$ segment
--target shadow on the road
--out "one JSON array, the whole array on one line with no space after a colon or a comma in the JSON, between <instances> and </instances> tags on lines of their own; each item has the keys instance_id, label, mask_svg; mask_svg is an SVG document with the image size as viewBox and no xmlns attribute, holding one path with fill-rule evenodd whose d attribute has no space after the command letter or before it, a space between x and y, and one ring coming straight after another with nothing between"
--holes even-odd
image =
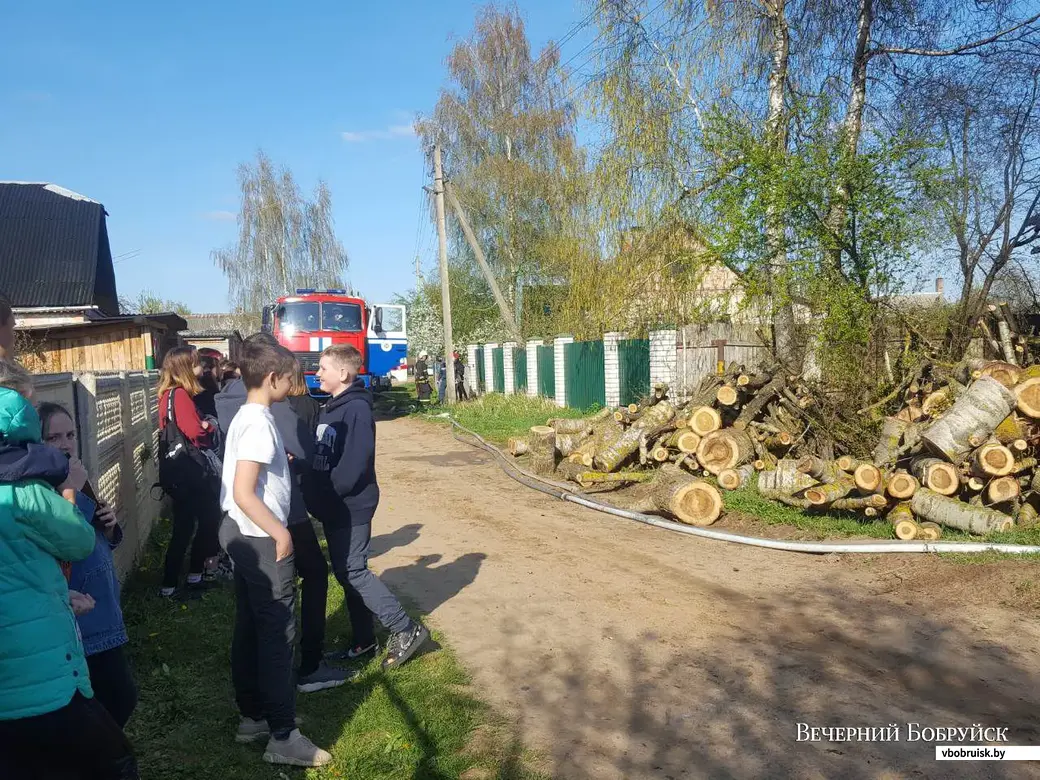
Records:
<instances>
[{"instance_id":1,"label":"shadow on the road","mask_svg":"<svg viewBox=\"0 0 1040 780\"><path fill-rule=\"evenodd\" d=\"M725 632L707 648L690 649L664 643L652 634L631 641L617 640L616 654L597 662L579 650L554 649L550 638L525 634L522 619L514 618L504 626L510 644L502 652L504 684L516 691L529 720L543 718L551 741L551 775L569 778L794 778L1021 777L1027 768L992 762L961 763L954 769L935 762L935 742L908 742L906 725L968 727L974 725L1008 727L1009 745L1040 743L1036 713L1040 710L1040 682L1021 666L1015 652L973 636L970 628L912 614L901 605L881 600L850 601L847 594L815 583L804 595L766 594L752 598L718 585L704 594L705 604L717 603L720 621L740 615L741 630ZM900 742L797 742L799 722L815 726L900 726ZM544 653L531 653L532 645L545 647Z\"/></svg>"},{"instance_id":2,"label":"shadow on the road","mask_svg":"<svg viewBox=\"0 0 1040 780\"><path fill-rule=\"evenodd\" d=\"M369 553L371 557L376 557L398 547L407 546L418 539L423 524L413 523L399 527L393 532L372 537L370 541Z\"/></svg>"},{"instance_id":3,"label":"shadow on the road","mask_svg":"<svg viewBox=\"0 0 1040 780\"><path fill-rule=\"evenodd\" d=\"M422 613L429 613L455 596L475 580L482 564L487 556L483 553L467 553L450 562L439 565L442 555L424 555L411 564L383 570L379 577L397 593L408 592L416 606Z\"/></svg>"},{"instance_id":4,"label":"shadow on the road","mask_svg":"<svg viewBox=\"0 0 1040 780\"><path fill-rule=\"evenodd\" d=\"M487 453L477 450L467 451L444 452L418 456L398 456L396 460L423 463L439 467L451 468L480 465L490 462L490 457Z\"/></svg>"}]
</instances>

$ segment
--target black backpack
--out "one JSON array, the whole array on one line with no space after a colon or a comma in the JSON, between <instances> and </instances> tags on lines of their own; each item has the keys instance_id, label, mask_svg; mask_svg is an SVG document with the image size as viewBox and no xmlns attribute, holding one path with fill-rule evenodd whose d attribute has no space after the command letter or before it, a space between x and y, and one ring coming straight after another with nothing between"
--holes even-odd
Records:
<instances>
[{"instance_id":1,"label":"black backpack","mask_svg":"<svg viewBox=\"0 0 1040 780\"><path fill-rule=\"evenodd\" d=\"M208 484L212 490L215 485L219 491L220 473L216 473L209 457L184 435L177 424L174 402L174 394L179 388L172 388L169 392L165 411L167 423L160 432L159 443L159 484L165 493L172 495L186 491L196 491Z\"/></svg>"}]
</instances>

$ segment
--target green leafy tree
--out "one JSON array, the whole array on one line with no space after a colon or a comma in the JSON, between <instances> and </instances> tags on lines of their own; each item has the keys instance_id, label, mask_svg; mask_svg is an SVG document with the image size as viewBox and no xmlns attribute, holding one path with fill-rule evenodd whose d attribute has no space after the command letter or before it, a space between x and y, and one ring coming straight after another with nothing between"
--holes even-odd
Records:
<instances>
[{"instance_id":1,"label":"green leafy tree","mask_svg":"<svg viewBox=\"0 0 1040 780\"><path fill-rule=\"evenodd\" d=\"M156 314L173 312L181 315L192 314L191 309L183 302L162 298L152 290L146 290L131 298L121 298L119 303L121 312L125 314Z\"/></svg>"}]
</instances>

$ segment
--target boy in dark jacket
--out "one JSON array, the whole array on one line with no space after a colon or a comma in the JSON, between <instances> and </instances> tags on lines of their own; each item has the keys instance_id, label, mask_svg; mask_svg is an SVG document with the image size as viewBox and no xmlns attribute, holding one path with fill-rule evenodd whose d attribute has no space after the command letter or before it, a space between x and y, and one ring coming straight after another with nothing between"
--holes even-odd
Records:
<instances>
[{"instance_id":1,"label":"boy in dark jacket","mask_svg":"<svg viewBox=\"0 0 1040 780\"><path fill-rule=\"evenodd\" d=\"M322 352L317 375L322 390L331 396L319 419L312 486L308 490L307 503L311 513L323 523L332 568L346 595L347 606L354 632L354 647L347 651L347 657L358 657L376 649L372 620L373 613L392 634L382 668L398 667L410 659L429 637L429 630L408 616L394 595L367 567L372 521L380 498L375 469L375 426L372 395L358 376L362 361L361 353L351 345L333 345Z\"/></svg>"}]
</instances>

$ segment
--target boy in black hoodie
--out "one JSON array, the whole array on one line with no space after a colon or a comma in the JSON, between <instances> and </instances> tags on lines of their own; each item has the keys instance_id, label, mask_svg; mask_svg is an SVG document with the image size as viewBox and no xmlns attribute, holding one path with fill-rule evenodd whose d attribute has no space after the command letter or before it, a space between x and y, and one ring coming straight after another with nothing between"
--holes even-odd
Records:
<instances>
[{"instance_id":1,"label":"boy in black hoodie","mask_svg":"<svg viewBox=\"0 0 1040 780\"><path fill-rule=\"evenodd\" d=\"M317 375L322 390L332 396L323 409L318 425L313 478L306 497L308 508L323 524L333 571L345 592L348 610L355 634L354 647L347 651L348 657L358 657L375 648L374 631L370 631L373 613L391 634L383 669L397 667L409 660L429 637L429 631L420 623L411 619L391 592L367 567L372 521L380 498L375 469L375 426L372 395L358 376L363 361L360 352L351 345L333 345L322 352Z\"/></svg>"}]
</instances>

